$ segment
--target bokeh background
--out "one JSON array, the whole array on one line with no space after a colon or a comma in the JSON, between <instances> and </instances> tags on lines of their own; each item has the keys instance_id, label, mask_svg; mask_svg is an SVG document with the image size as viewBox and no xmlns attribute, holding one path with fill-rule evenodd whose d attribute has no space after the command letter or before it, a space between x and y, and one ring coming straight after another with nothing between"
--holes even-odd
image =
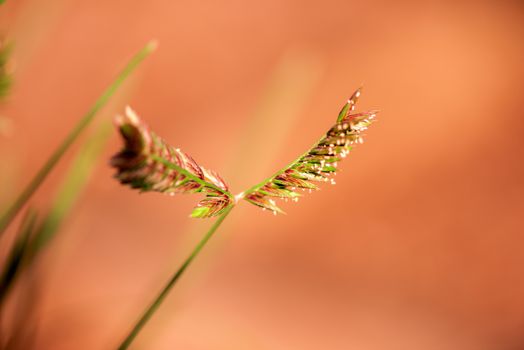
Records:
<instances>
[{"instance_id":1,"label":"bokeh background","mask_svg":"<svg viewBox=\"0 0 524 350\"><path fill-rule=\"evenodd\" d=\"M2 123L0 142L0 203L2 207L21 189L131 55L151 39L158 39L160 46L97 121L107 122L128 103L165 139L193 155L198 162L221 173L236 193L259 181L299 155L331 125L343 102L358 86L365 85L358 109L380 109L379 121L369 130L366 140L343 164L335 186L327 186L297 203L283 205L288 215L276 217L247 204L238 206L133 345L135 349L302 349L384 349L515 350L524 348L524 96L524 5L519 1L241 1L137 1L9 0L0 8L0 32L14 43L12 66L15 82L11 96L0 108ZM115 182L107 159L121 147L114 132L82 197L55 240L39 258L31 276L14 293L32 292L22 332L34 349L114 349L143 310L211 223L187 218L197 199L193 196L171 197L133 192ZM45 209L73 153L73 149L33 199L33 205ZM16 231L11 229L1 242L0 257L4 257ZM12 311L0 328L3 335L13 333Z\"/></svg>"}]
</instances>

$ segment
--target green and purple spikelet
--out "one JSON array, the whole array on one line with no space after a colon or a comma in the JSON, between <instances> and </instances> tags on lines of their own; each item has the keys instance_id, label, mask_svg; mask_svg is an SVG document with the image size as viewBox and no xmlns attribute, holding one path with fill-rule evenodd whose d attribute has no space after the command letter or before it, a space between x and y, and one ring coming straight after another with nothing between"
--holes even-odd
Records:
<instances>
[{"instance_id":1,"label":"green and purple spikelet","mask_svg":"<svg viewBox=\"0 0 524 350\"><path fill-rule=\"evenodd\" d=\"M336 174L338 163L345 158L354 146L363 142L362 134L373 121L377 112L373 111L361 113L352 113L361 92L359 88L351 97L344 106L339 114L336 124L308 151L288 166L278 172L270 178L239 196L257 206L271 211L275 214L284 212L276 205L275 198L297 201L301 194L296 190L306 190L310 192L319 188L314 182L328 182L336 184L332 176Z\"/></svg>"},{"instance_id":2,"label":"green and purple spikelet","mask_svg":"<svg viewBox=\"0 0 524 350\"><path fill-rule=\"evenodd\" d=\"M111 165L117 169L116 177L120 182L140 191L151 191L160 192L172 195L179 193L203 193L206 197L199 202L190 216L195 217L212 217L220 214L231 204L232 198L228 191L228 187L221 177L215 172L198 165L192 157L179 149L172 147L150 130L139 118L131 108L127 107L125 116L117 116L115 123L119 130L124 141L124 148L111 159Z\"/></svg>"}]
</instances>

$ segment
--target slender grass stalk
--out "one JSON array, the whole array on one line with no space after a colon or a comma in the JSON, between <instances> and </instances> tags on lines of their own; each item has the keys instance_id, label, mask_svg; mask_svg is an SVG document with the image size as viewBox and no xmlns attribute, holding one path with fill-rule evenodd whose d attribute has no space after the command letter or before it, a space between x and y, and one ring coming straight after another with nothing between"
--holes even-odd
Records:
<instances>
[{"instance_id":1,"label":"slender grass stalk","mask_svg":"<svg viewBox=\"0 0 524 350\"><path fill-rule=\"evenodd\" d=\"M34 209L29 208L23 218L17 235L17 239L6 261L1 275L0 276L0 311L5 297L13 285L13 281L18 277L21 267L23 266L28 255L28 247L36 224L37 214Z\"/></svg>"},{"instance_id":2,"label":"slender grass stalk","mask_svg":"<svg viewBox=\"0 0 524 350\"><path fill-rule=\"evenodd\" d=\"M175 273L152 303L146 310L128 335L118 348L120 350L124 350L128 348L141 330L149 320L167 296L170 291L193 260L199 253L222 223L234 207L234 205L230 205L218 218L201 240L195 247L192 252Z\"/></svg>"},{"instance_id":3,"label":"slender grass stalk","mask_svg":"<svg viewBox=\"0 0 524 350\"><path fill-rule=\"evenodd\" d=\"M55 236L64 220L66 219L74 207L85 188L109 137L112 126L108 123L104 123L98 127L79 151L71 163L67 172L54 199L49 212L43 219L36 229L31 243L32 247L32 257L38 253Z\"/></svg>"},{"instance_id":4,"label":"slender grass stalk","mask_svg":"<svg viewBox=\"0 0 524 350\"><path fill-rule=\"evenodd\" d=\"M11 45L8 43L0 42L0 100L4 99L9 92L11 85L11 76L8 71L7 66L8 61L11 50Z\"/></svg>"},{"instance_id":5,"label":"slender grass stalk","mask_svg":"<svg viewBox=\"0 0 524 350\"><path fill-rule=\"evenodd\" d=\"M91 122L95 116L109 100L128 77L149 54L155 50L156 46L156 42L150 42L135 55L130 60L124 68L110 85L96 101L89 111L84 116L67 136L29 183L0 218L0 237L7 227L27 201L39 187L51 171L67 150L78 137Z\"/></svg>"},{"instance_id":6,"label":"slender grass stalk","mask_svg":"<svg viewBox=\"0 0 524 350\"><path fill-rule=\"evenodd\" d=\"M89 138L76 155L54 199L49 212L36 226L33 212L28 219L29 213L24 217L21 228L4 269L0 279L0 307L4 298L23 270L31 265L39 253L56 234L61 225L73 208L86 184L107 139L111 130L109 124L102 124L95 132L93 136Z\"/></svg>"}]
</instances>

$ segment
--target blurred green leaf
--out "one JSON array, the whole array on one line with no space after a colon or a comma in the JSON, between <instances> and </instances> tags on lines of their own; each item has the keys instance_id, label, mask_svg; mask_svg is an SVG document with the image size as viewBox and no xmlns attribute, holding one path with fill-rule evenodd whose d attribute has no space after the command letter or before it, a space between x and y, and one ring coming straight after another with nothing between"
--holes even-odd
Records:
<instances>
[{"instance_id":1,"label":"blurred green leaf","mask_svg":"<svg viewBox=\"0 0 524 350\"><path fill-rule=\"evenodd\" d=\"M4 98L8 94L11 84L11 77L8 73L7 68L7 64L8 58L11 50L11 46L4 43L0 43L0 100ZM0 0L0 5L1 3L2 0Z\"/></svg>"},{"instance_id":2,"label":"blurred green leaf","mask_svg":"<svg viewBox=\"0 0 524 350\"><path fill-rule=\"evenodd\" d=\"M35 228L36 214L31 211L24 218L19 234L6 263L0 279L0 304L16 280L22 269L31 264L37 255L56 234L62 223L68 216L86 185L102 150L109 136L111 128L109 124L103 124L83 146L74 159L60 187L48 213L40 224Z\"/></svg>"},{"instance_id":3,"label":"blurred green leaf","mask_svg":"<svg viewBox=\"0 0 524 350\"><path fill-rule=\"evenodd\" d=\"M87 183L99 156L110 134L111 126L109 123L104 123L86 143L71 164L67 174L59 189L49 212L37 229L32 240L32 245L35 253L41 249L56 233L62 223L70 213Z\"/></svg>"},{"instance_id":4,"label":"blurred green leaf","mask_svg":"<svg viewBox=\"0 0 524 350\"><path fill-rule=\"evenodd\" d=\"M12 286L28 254L29 241L35 226L37 215L36 211L32 209L28 209L20 225L16 240L9 255L5 261L4 268L0 277L0 305Z\"/></svg>"},{"instance_id":5,"label":"blurred green leaf","mask_svg":"<svg viewBox=\"0 0 524 350\"><path fill-rule=\"evenodd\" d=\"M92 121L96 115L115 93L122 84L127 78L148 55L155 50L157 45L155 41L152 41L131 58L127 64L84 116L75 126L35 175L30 182L0 217L0 235L1 235L27 201L39 187L64 154L78 137Z\"/></svg>"}]
</instances>

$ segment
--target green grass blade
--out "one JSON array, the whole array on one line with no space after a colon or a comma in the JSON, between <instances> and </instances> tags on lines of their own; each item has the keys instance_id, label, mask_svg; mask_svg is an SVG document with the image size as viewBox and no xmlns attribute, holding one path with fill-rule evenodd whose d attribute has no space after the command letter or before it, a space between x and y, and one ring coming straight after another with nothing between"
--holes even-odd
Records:
<instances>
[{"instance_id":1,"label":"green grass blade","mask_svg":"<svg viewBox=\"0 0 524 350\"><path fill-rule=\"evenodd\" d=\"M4 99L9 92L11 85L11 77L8 72L7 65L8 60L11 50L11 45L8 43L0 42L0 100Z\"/></svg>"},{"instance_id":2,"label":"green grass blade","mask_svg":"<svg viewBox=\"0 0 524 350\"><path fill-rule=\"evenodd\" d=\"M95 133L83 146L73 161L47 215L39 225L35 228L34 219L30 221L31 218L24 218L23 226L6 264L5 269L0 278L0 302L14 283L19 274L22 269L31 264L36 256L55 235L61 224L71 211L79 196L86 184L97 160L110 134L111 128L109 124L103 124ZM31 223L30 228L24 228L30 224L25 222Z\"/></svg>"},{"instance_id":3,"label":"green grass blade","mask_svg":"<svg viewBox=\"0 0 524 350\"><path fill-rule=\"evenodd\" d=\"M36 211L32 209L28 209L21 223L17 237L15 242L7 259L4 264L4 268L0 277L0 305L1 305L5 297L13 285L23 265L24 261L27 256L30 238L34 229L37 217Z\"/></svg>"},{"instance_id":4,"label":"green grass blade","mask_svg":"<svg viewBox=\"0 0 524 350\"><path fill-rule=\"evenodd\" d=\"M12 204L0 218L0 235L2 234L22 207L42 183L66 151L88 125L90 124L94 117L113 95L127 78L137 67L156 47L156 42L150 42L134 56L132 57L128 63L102 95L98 99L91 108L72 130L50 157Z\"/></svg>"},{"instance_id":5,"label":"green grass blade","mask_svg":"<svg viewBox=\"0 0 524 350\"><path fill-rule=\"evenodd\" d=\"M55 198L50 211L36 231L32 243L33 254L36 254L55 235L61 224L71 211L79 196L86 185L92 172L98 158L102 151L105 144L109 137L111 130L110 124L104 123L86 143L73 161L63 182Z\"/></svg>"},{"instance_id":6,"label":"green grass blade","mask_svg":"<svg viewBox=\"0 0 524 350\"><path fill-rule=\"evenodd\" d=\"M215 222L199 243L196 246L189 256L174 274L151 305L150 305L118 348L120 350L124 350L128 348L135 338L159 307L184 272L193 260L199 253L222 223L234 207L232 204L224 213L219 216Z\"/></svg>"}]
</instances>

